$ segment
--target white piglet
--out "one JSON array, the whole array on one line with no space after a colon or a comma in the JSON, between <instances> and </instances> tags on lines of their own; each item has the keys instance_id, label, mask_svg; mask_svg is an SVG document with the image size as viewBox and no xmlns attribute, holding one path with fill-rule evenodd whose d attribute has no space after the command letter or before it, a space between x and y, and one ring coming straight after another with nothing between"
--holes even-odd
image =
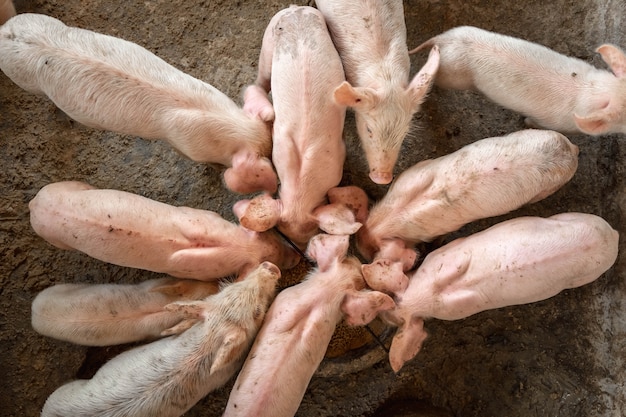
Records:
<instances>
[{"instance_id":1,"label":"white piglet","mask_svg":"<svg viewBox=\"0 0 626 417\"><path fill-rule=\"evenodd\" d=\"M610 133L626 133L626 55L616 46L607 43L596 49L613 72L595 68L586 62L576 58L566 56L539 44L469 26L461 26L429 39L411 52L438 46L440 50L440 63L435 82L439 87L464 90L472 89L479 91L494 102L528 117L527 122L530 126L537 126L566 133L579 132L595 135Z\"/></svg>"},{"instance_id":2,"label":"white piglet","mask_svg":"<svg viewBox=\"0 0 626 417\"><path fill-rule=\"evenodd\" d=\"M611 267L617 258L619 234L605 221L596 215L580 213L563 213L548 218L522 217L503 222L465 238L458 239L428 254L419 268L412 274L408 288L396 296L397 307L393 311L383 312L382 317L399 328L391 343L390 356L391 367L397 372L404 364L418 353L427 335L423 328L424 319L458 320L485 310L540 301L553 296L565 289L582 286L595 280Z\"/></svg>"},{"instance_id":3,"label":"white piglet","mask_svg":"<svg viewBox=\"0 0 626 417\"><path fill-rule=\"evenodd\" d=\"M326 193L341 182L346 151L342 136L346 107L337 104L333 97L333 90L345 80L340 59L333 45L324 20L315 8L294 6L278 12L271 20L264 35L259 61L259 71L256 83L246 89L246 110L261 117L274 111L273 138L274 142L272 158L280 180L279 199L274 199L267 193L250 200L242 200L235 205L234 210L243 226L260 232L275 226L303 249L310 238L319 232L318 227L329 233L340 234L353 234L359 227L349 210L342 211L340 207L326 205ZM271 89L273 110L267 96Z\"/></svg>"},{"instance_id":4,"label":"white piglet","mask_svg":"<svg viewBox=\"0 0 626 417\"><path fill-rule=\"evenodd\" d=\"M538 201L552 194L573 177L578 165L578 147L574 145L564 136L558 132L528 129L504 136L480 140L442 157L430 160L421 161L398 176L385 196L375 204L357 235L357 246L366 259L375 261L363 267L366 280L372 288L394 292L402 289L402 285L393 284L393 288L386 285L390 282L380 281L381 273L390 268L410 269L415 261L415 243L427 242L458 229L467 223L484 218L505 214L526 204Z\"/></svg>"},{"instance_id":5,"label":"white piglet","mask_svg":"<svg viewBox=\"0 0 626 417\"><path fill-rule=\"evenodd\" d=\"M336 326L343 317L350 325L361 325L369 323L380 312L394 308L393 300L387 295L376 291L364 290L365 285L360 270L360 262L355 258L346 256L349 244L349 236L319 234L312 239L307 249L308 255L317 261L318 266L303 282L283 290L277 297L268 311L266 318L231 392L224 416L271 417L291 417L296 413L311 378L323 359Z\"/></svg>"},{"instance_id":6,"label":"white piglet","mask_svg":"<svg viewBox=\"0 0 626 417\"><path fill-rule=\"evenodd\" d=\"M433 48L425 65L409 83L410 62L406 41L406 30L402 0L316 0L316 4L326 20L334 43L342 60L347 81L334 91L338 102L352 108L355 112L357 131L369 165L369 175L373 182L386 185L392 181L394 169L402 143L410 130L413 116L419 109L431 87L439 62L439 53L437 47Z\"/></svg>"},{"instance_id":7,"label":"white piglet","mask_svg":"<svg viewBox=\"0 0 626 417\"><path fill-rule=\"evenodd\" d=\"M217 281L186 280L173 278L159 278L132 285L112 284L59 284L48 288L39 293L32 302L31 326L39 333L46 336L82 345L93 346L108 346L157 338L170 329L175 328L181 331L193 325L198 320L186 318L182 313L165 310L164 306L176 301L199 300L216 293L220 287Z\"/></svg>"},{"instance_id":8,"label":"white piglet","mask_svg":"<svg viewBox=\"0 0 626 417\"><path fill-rule=\"evenodd\" d=\"M71 118L87 126L152 139L164 139L182 154L195 161L213 163L228 167L224 174L225 183L231 190L244 193L261 190L275 192L277 185L276 175L269 159L272 148L270 130L265 121L250 117L227 96L212 86L182 72L139 45L114 37L83 29L67 26L55 18L38 14L27 13L17 15L0 28L0 69L20 87L33 93L46 95Z\"/></svg>"},{"instance_id":9,"label":"white piglet","mask_svg":"<svg viewBox=\"0 0 626 417\"><path fill-rule=\"evenodd\" d=\"M118 265L165 273L175 277L203 280L213 280L232 275L242 276L264 261L275 263L281 268L291 268L299 262L299 255L272 231L259 233L248 230L225 219L215 212L187 207L177 207L123 191L97 189L87 183L68 181L50 184L42 188L29 204L31 225L36 233L58 248L78 250L96 259Z\"/></svg>"},{"instance_id":10,"label":"white piglet","mask_svg":"<svg viewBox=\"0 0 626 417\"><path fill-rule=\"evenodd\" d=\"M65 384L52 393L43 407L41 417L66 417L70 416L99 417L179 417L207 394L226 383L238 371L263 320L267 309L275 295L280 272L276 265L266 262L257 267L243 280L224 287L219 293L200 301L176 302L166 306L167 310L183 312L191 318L198 318L200 322L181 334L165 338L127 351L115 357L101 367L91 380L78 380Z\"/></svg>"}]
</instances>

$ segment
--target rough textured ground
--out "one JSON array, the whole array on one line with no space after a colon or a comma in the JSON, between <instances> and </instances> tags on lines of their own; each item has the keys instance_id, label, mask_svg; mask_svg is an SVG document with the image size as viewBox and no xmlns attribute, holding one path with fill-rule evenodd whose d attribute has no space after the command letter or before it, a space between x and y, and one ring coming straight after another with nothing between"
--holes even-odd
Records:
<instances>
[{"instance_id":1,"label":"rough textured ground","mask_svg":"<svg viewBox=\"0 0 626 417\"><path fill-rule=\"evenodd\" d=\"M458 322L428 321L430 335L420 355L395 376L382 354L358 372L314 378L297 414L303 416L353 416L414 415L410 399L441 407L451 415L461 417L620 416L626 413L626 349L625 260L623 253L610 271L588 286L564 292L544 302L486 312ZM216 169L186 160L163 144L86 128L70 120L48 100L25 92L0 73L0 370L0 416L36 416L48 395L61 384L76 377L89 377L105 359L127 347L90 349L52 340L36 334L30 326L30 303L38 292L58 282L133 282L157 276L151 273L108 265L78 253L60 251L36 236L29 226L27 203L42 186L58 180L84 180L98 187L125 190L171 204L211 209L233 220L230 208L238 197L225 191ZM142 45L185 72L212 84L240 103L241 88L254 79L262 34L272 14L291 3L307 4L303 1L169 1L159 0L136 2L88 0L17 1L18 12L35 12L53 15L66 23L120 37ZM626 46L624 2L613 0L566 0L521 2L409 0L404 2L410 47L453 26L469 24L542 43L560 52L604 66L593 50L604 41ZM569 138L581 148L579 169L572 181L551 197L503 217L477 222L449 237L467 235L503 219L528 214L546 216L571 210L599 214L621 232L626 233L625 194L626 139L622 134L596 138L575 134ZM398 171L421 160L449 153L470 142L524 128L521 117L488 102L476 94L434 89L416 122L419 128L405 146ZM361 185L376 199L386 190L369 182L365 174L363 155L355 135L352 115L348 116L345 137L350 150L343 182ZM229 384L197 404L187 416L219 416L229 393ZM425 55L412 56L412 74L424 63ZM347 370L360 359L341 360ZM301 267L290 275L299 278L305 271Z\"/></svg>"}]
</instances>

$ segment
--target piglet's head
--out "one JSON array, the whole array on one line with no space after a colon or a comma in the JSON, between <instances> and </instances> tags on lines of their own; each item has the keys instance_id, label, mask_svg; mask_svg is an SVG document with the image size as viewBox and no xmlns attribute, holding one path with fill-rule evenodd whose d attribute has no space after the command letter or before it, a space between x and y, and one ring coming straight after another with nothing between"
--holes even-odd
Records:
<instances>
[{"instance_id":1,"label":"piglet's head","mask_svg":"<svg viewBox=\"0 0 626 417\"><path fill-rule=\"evenodd\" d=\"M577 126L582 132L593 135L598 135L613 132L626 133L626 57L623 51L614 45L604 44L596 50L611 69L616 79L610 86L605 86L606 89L600 93L606 95L606 99L601 107L587 115L574 114L574 120Z\"/></svg>"},{"instance_id":2,"label":"piglet's head","mask_svg":"<svg viewBox=\"0 0 626 417\"><path fill-rule=\"evenodd\" d=\"M252 281L251 284L256 287L261 294L263 300L271 300L275 294L276 290L276 286L281 276L281 272L278 266L270 262L266 261L260 264L247 275L246 275L243 280Z\"/></svg>"},{"instance_id":3,"label":"piglet's head","mask_svg":"<svg viewBox=\"0 0 626 417\"><path fill-rule=\"evenodd\" d=\"M382 83L378 88L362 87L355 87L347 82L342 83L334 92L335 99L338 104L350 107L354 110L357 129L369 166L369 177L377 184L387 184L392 181L394 167L402 144L410 129L413 115L420 107L430 89L439 66L439 50L436 45L431 51L428 60L424 66L407 86L386 86ZM379 74L382 79L384 74Z\"/></svg>"}]
</instances>

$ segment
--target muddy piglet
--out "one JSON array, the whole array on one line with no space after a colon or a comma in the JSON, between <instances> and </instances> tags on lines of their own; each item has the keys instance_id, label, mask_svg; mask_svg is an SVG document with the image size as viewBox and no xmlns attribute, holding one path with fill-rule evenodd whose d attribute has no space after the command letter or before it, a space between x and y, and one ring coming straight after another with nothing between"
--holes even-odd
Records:
<instances>
[{"instance_id":1,"label":"muddy piglet","mask_svg":"<svg viewBox=\"0 0 626 417\"><path fill-rule=\"evenodd\" d=\"M360 270L360 264L355 257L346 257L349 241L347 236L321 234L314 237L307 248L308 255L317 261L318 267L302 282L284 290L279 294L267 313L266 318L231 392L224 416L291 417L296 413L310 380L323 358L336 326L343 316L350 325L364 325L374 319L378 312L394 308L393 299L382 293L363 289L365 285Z\"/></svg>"},{"instance_id":2,"label":"muddy piglet","mask_svg":"<svg viewBox=\"0 0 626 417\"><path fill-rule=\"evenodd\" d=\"M455 152L436 159L421 161L398 176L383 199L376 203L357 235L357 245L364 256L375 261L373 265L364 266L364 275L369 285L375 289L384 290L384 283L374 283L383 268L399 268L392 263L401 262L400 270L409 270L415 259L414 245L418 242L428 242L437 237L456 230L469 222L510 212L525 204L538 201L553 193L573 177L578 164L578 148L558 132L528 129L500 137L484 139L468 145Z\"/></svg>"},{"instance_id":3,"label":"muddy piglet","mask_svg":"<svg viewBox=\"0 0 626 417\"><path fill-rule=\"evenodd\" d=\"M270 162L271 144L270 128L263 120L249 117L227 96L212 86L182 72L139 45L117 38L74 27L69 27L53 17L38 14L26 13L15 17L0 28L0 69L19 86L32 93L46 95L71 118L87 126L152 139L163 139L182 154L195 161L212 163L229 167L224 174L226 185L233 191L245 193L261 190L275 192L277 185L276 175Z\"/></svg>"},{"instance_id":4,"label":"muddy piglet","mask_svg":"<svg viewBox=\"0 0 626 417\"><path fill-rule=\"evenodd\" d=\"M255 84L246 89L246 110L264 118L272 111L267 95L271 89L274 115L272 159L280 180L279 199L274 199L267 193L250 200L241 200L233 208L242 226L261 232L275 226L303 249L311 237L319 231L318 226L328 233L339 234L353 234L358 228L350 211L326 206L326 194L329 189L338 185L342 178L345 148L342 136L346 108L336 103L332 91L345 80L341 62L331 40L324 19L315 8L292 6L277 13L271 20L265 32L260 53L258 77Z\"/></svg>"},{"instance_id":5,"label":"muddy piglet","mask_svg":"<svg viewBox=\"0 0 626 417\"><path fill-rule=\"evenodd\" d=\"M176 302L165 306L167 310L181 312L191 318L197 318L201 321L179 335L168 337L127 351L115 357L100 368L91 380L77 380L63 385L50 395L43 408L42 417L90 416L107 417L176 417L182 415L204 396L226 383L239 369L264 318L266 310L274 297L280 272L275 265L265 261L241 281L224 287L219 293L200 301Z\"/></svg>"},{"instance_id":6,"label":"muddy piglet","mask_svg":"<svg viewBox=\"0 0 626 417\"><path fill-rule=\"evenodd\" d=\"M352 108L355 112L357 131L369 165L369 175L372 181L379 184L387 184L392 181L394 169L402 143L410 129L413 115L418 111L430 88L439 64L438 47L433 48L425 65L409 83L410 62L406 41L406 30L402 0L316 0L316 4L326 20L334 43L342 60L347 80L334 93L338 102Z\"/></svg>"},{"instance_id":7,"label":"muddy piglet","mask_svg":"<svg viewBox=\"0 0 626 417\"><path fill-rule=\"evenodd\" d=\"M185 280L173 278L159 278L132 285L112 284L59 284L48 288L39 293L33 301L31 321L34 330L43 335L82 345L93 346L107 346L158 338L165 331L174 327L181 331L193 325L197 320L186 318L182 313L165 310L164 306L176 301L187 301L203 299L217 292L220 285L214 281Z\"/></svg>"},{"instance_id":8,"label":"muddy piglet","mask_svg":"<svg viewBox=\"0 0 626 417\"><path fill-rule=\"evenodd\" d=\"M69 181L50 184L42 188L29 204L31 225L36 233L58 248L78 250L92 257L113 264L164 273L180 278L211 280L233 275L242 276L265 260L274 263L281 268L291 268L299 262L299 256L272 231L260 233L253 232L226 220L214 212L186 207L176 207L123 191L97 189L86 183Z\"/></svg>"},{"instance_id":9,"label":"muddy piglet","mask_svg":"<svg viewBox=\"0 0 626 417\"><path fill-rule=\"evenodd\" d=\"M444 88L465 90L472 89L480 92L494 102L528 117L527 122L530 126L538 126L566 133L581 132L593 135L612 133L626 133L626 57L621 49L614 45L604 44L596 50L614 73L598 69L579 59L565 56L539 44L469 26L461 26L429 39L411 52L439 46L440 52L440 64L435 83Z\"/></svg>"},{"instance_id":10,"label":"muddy piglet","mask_svg":"<svg viewBox=\"0 0 626 417\"><path fill-rule=\"evenodd\" d=\"M522 217L503 222L465 238L458 239L428 254L419 268L412 274L408 288L396 297L397 307L392 311L381 313L384 319L399 327L393 339L390 351L391 367L397 372L404 364L418 353L427 335L423 328L424 319L431 318L446 320L461 319L485 310L540 301L553 296L566 289L582 286L596 279L611 267L617 257L619 235L606 221L595 215L579 213L563 213L548 218Z\"/></svg>"}]
</instances>

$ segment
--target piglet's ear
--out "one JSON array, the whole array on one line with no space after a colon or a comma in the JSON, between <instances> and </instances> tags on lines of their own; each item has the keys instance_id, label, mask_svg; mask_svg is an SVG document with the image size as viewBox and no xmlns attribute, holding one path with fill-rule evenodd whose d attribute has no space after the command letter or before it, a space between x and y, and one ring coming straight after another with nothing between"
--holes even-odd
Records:
<instances>
[{"instance_id":1,"label":"piglet's ear","mask_svg":"<svg viewBox=\"0 0 626 417\"><path fill-rule=\"evenodd\" d=\"M194 297L199 296L196 298L203 298L208 295L217 293L219 290L219 282L205 282L194 280L175 279L170 281L165 282L151 289L150 292L157 292L168 296L172 296L181 298L194 299Z\"/></svg>"},{"instance_id":2,"label":"piglet's ear","mask_svg":"<svg viewBox=\"0 0 626 417\"><path fill-rule=\"evenodd\" d=\"M602 56L602 58L612 70L616 77L621 78L626 75L626 57L623 51L617 47L613 45L609 44L603 44L595 50Z\"/></svg>"},{"instance_id":3,"label":"piglet's ear","mask_svg":"<svg viewBox=\"0 0 626 417\"><path fill-rule=\"evenodd\" d=\"M425 339L427 338L428 334L423 328L424 322L422 318L412 318L407 322L405 322L403 326L399 328L392 340L389 355L390 364L392 368L396 373L403 367L404 363L414 358L419 352Z\"/></svg>"},{"instance_id":4,"label":"piglet's ear","mask_svg":"<svg viewBox=\"0 0 626 417\"><path fill-rule=\"evenodd\" d=\"M210 316L213 309L212 304L202 300L198 300L194 301L179 301L168 304L163 307L164 310L170 312L174 312L186 318L197 319L204 319Z\"/></svg>"},{"instance_id":5,"label":"piglet's ear","mask_svg":"<svg viewBox=\"0 0 626 417\"><path fill-rule=\"evenodd\" d=\"M370 264L362 264L362 273L366 282L370 288L380 291L397 294L404 292L408 285L409 281L408 277L403 273L403 263L386 259L378 259Z\"/></svg>"},{"instance_id":6,"label":"piglet's ear","mask_svg":"<svg viewBox=\"0 0 626 417\"><path fill-rule=\"evenodd\" d=\"M265 193L250 200L241 200L234 204L233 211L238 218L241 225L246 228L257 232L261 232L269 230L277 224L280 218L280 211L279 202L271 197L271 195Z\"/></svg>"},{"instance_id":7,"label":"piglet's ear","mask_svg":"<svg viewBox=\"0 0 626 417\"><path fill-rule=\"evenodd\" d=\"M180 334L184 332L200 321L199 319L184 319L175 325L165 330L161 331L160 336L168 336Z\"/></svg>"},{"instance_id":8,"label":"piglet's ear","mask_svg":"<svg viewBox=\"0 0 626 417\"><path fill-rule=\"evenodd\" d=\"M335 89L334 93L334 97L337 104L353 108L353 109L358 110L365 111L375 106L378 100L376 94L372 89L363 87L354 87L345 80L340 86Z\"/></svg>"},{"instance_id":9,"label":"piglet's ear","mask_svg":"<svg viewBox=\"0 0 626 417\"><path fill-rule=\"evenodd\" d=\"M332 266L335 261L344 259L346 257L349 246L349 235L341 235L317 234L309 241L306 252L307 256L317 262L320 271L326 271Z\"/></svg>"},{"instance_id":10,"label":"piglet's ear","mask_svg":"<svg viewBox=\"0 0 626 417\"><path fill-rule=\"evenodd\" d=\"M611 126L615 120L611 113L605 110L601 110L590 114L590 115L583 117L574 114L574 120L577 127L584 133L592 135L600 135L606 133L610 130Z\"/></svg>"},{"instance_id":11,"label":"piglet's ear","mask_svg":"<svg viewBox=\"0 0 626 417\"><path fill-rule=\"evenodd\" d=\"M327 233L337 235L351 235L357 232L362 225L361 223L355 221L355 215L349 208L342 204L338 203L332 203L318 207L314 210L313 215L316 219L320 229Z\"/></svg>"},{"instance_id":12,"label":"piglet's ear","mask_svg":"<svg viewBox=\"0 0 626 417\"><path fill-rule=\"evenodd\" d=\"M242 328L233 328L225 338L215 354L213 363L210 369L210 374L212 374L231 364L238 359L238 358L245 350L248 344L246 333Z\"/></svg>"},{"instance_id":13,"label":"piglet's ear","mask_svg":"<svg viewBox=\"0 0 626 417\"><path fill-rule=\"evenodd\" d=\"M345 316L346 323L353 326L360 326L368 324L376 317L379 312L389 310L395 308L395 303L391 297L386 294L376 291L362 290L364 291L352 291L347 293L341 305L341 309Z\"/></svg>"},{"instance_id":14,"label":"piglet's ear","mask_svg":"<svg viewBox=\"0 0 626 417\"><path fill-rule=\"evenodd\" d=\"M369 200L367 195L364 190L356 186L346 186L342 187L335 187L330 189L327 194L330 203L337 203L342 204L349 208L354 214L357 221L362 223L367 219L368 213L368 208Z\"/></svg>"},{"instance_id":15,"label":"piglet's ear","mask_svg":"<svg viewBox=\"0 0 626 417\"><path fill-rule=\"evenodd\" d=\"M182 297L185 293L185 289L183 284L184 280L179 280L182 282L178 282L176 281L168 281L153 288L148 292L157 292L169 296L178 297Z\"/></svg>"},{"instance_id":16,"label":"piglet's ear","mask_svg":"<svg viewBox=\"0 0 626 417\"><path fill-rule=\"evenodd\" d=\"M243 98L244 102L243 111L249 116L254 118L255 117L265 122L273 122L275 115L272 103L268 100L268 94L262 87L255 85L250 85L245 89Z\"/></svg>"},{"instance_id":17,"label":"piglet's ear","mask_svg":"<svg viewBox=\"0 0 626 417\"><path fill-rule=\"evenodd\" d=\"M228 168L224 173L224 181L227 187L233 191L238 193L245 194L263 190L272 193L276 192L277 188L277 177L272 164L270 160L255 153L239 152L233 156L232 163L232 167Z\"/></svg>"},{"instance_id":18,"label":"piglet's ear","mask_svg":"<svg viewBox=\"0 0 626 417\"><path fill-rule=\"evenodd\" d=\"M411 95L411 102L415 111L422 104L431 88L439 67L440 59L439 47L435 45L431 50L427 62L413 78L408 87L409 94Z\"/></svg>"}]
</instances>

